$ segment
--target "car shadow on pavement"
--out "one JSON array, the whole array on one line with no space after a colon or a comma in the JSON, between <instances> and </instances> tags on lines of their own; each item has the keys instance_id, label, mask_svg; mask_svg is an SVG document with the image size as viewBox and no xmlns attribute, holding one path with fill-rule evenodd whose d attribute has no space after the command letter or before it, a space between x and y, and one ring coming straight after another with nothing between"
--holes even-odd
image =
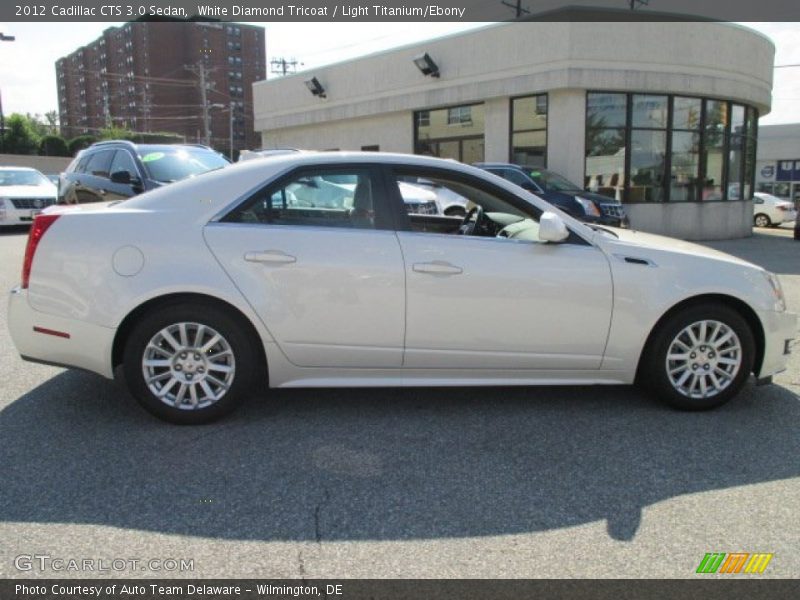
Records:
<instances>
[{"instance_id":1,"label":"car shadow on pavement","mask_svg":"<svg viewBox=\"0 0 800 600\"><path fill-rule=\"evenodd\" d=\"M677 496L800 476L799 406L797 395L784 387L746 388L740 397L719 410L703 413L676 413L628 387L556 388L271 390L266 398L253 398L230 419L204 427L181 427L164 424L141 411L120 385L85 373L65 371L17 399L0 412L0 521L95 524L174 534L238 540L402 540L513 534L562 528L605 519L609 535L616 540L633 540L645 506Z\"/></svg>"}]
</instances>

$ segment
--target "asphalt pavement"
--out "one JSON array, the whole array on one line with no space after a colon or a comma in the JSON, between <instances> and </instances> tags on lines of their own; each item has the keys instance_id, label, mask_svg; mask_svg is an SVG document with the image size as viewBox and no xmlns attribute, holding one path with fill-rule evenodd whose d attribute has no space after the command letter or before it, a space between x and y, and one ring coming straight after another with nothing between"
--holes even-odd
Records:
<instances>
[{"instance_id":1,"label":"asphalt pavement","mask_svg":"<svg viewBox=\"0 0 800 600\"><path fill-rule=\"evenodd\" d=\"M691 577L707 552L767 552L775 555L762 577L800 577L800 400L800 352L771 387L748 386L739 397L717 411L695 414L672 411L630 387L281 390L263 391L228 420L204 427L177 427L159 422L142 411L120 385L91 374L26 363L17 356L8 334L6 304L3 300L0 319L0 577L425 577L513 578L518 577ZM791 311L800 312L800 244L784 231L759 231L752 238L709 244L767 267L780 275ZM18 281L26 231L0 232L0 289L8 290ZM94 559L94 571L53 571L52 559ZM169 559L191 561L192 571L164 570ZM121 569L96 570L116 559L136 560Z\"/></svg>"}]
</instances>

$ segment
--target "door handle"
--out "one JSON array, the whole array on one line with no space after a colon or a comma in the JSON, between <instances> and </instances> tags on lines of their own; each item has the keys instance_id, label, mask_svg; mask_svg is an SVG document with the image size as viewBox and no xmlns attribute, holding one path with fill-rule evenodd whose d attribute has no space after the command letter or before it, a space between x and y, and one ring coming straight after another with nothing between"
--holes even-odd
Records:
<instances>
[{"instance_id":1,"label":"door handle","mask_svg":"<svg viewBox=\"0 0 800 600\"><path fill-rule=\"evenodd\" d=\"M296 262L296 257L289 255L281 251L275 250L269 250L265 251L253 251L245 253L244 257L245 261L272 264L288 264Z\"/></svg>"},{"instance_id":2,"label":"door handle","mask_svg":"<svg viewBox=\"0 0 800 600\"><path fill-rule=\"evenodd\" d=\"M412 268L414 272L442 275L455 275L463 273L463 269L446 261L434 261L430 262L413 264Z\"/></svg>"}]
</instances>

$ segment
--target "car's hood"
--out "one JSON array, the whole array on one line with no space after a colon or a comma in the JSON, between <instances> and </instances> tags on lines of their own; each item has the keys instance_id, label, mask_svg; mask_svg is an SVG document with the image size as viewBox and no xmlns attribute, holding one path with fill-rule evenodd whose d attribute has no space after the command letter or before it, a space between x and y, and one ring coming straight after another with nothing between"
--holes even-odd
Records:
<instances>
[{"instance_id":1,"label":"car's hood","mask_svg":"<svg viewBox=\"0 0 800 600\"><path fill-rule=\"evenodd\" d=\"M33 186L20 185L16 186L4 186L0 187L0 197L25 198L56 197L57 193L56 187L50 183L45 185Z\"/></svg>"},{"instance_id":2,"label":"car's hood","mask_svg":"<svg viewBox=\"0 0 800 600\"><path fill-rule=\"evenodd\" d=\"M694 257L708 258L760 269L760 267L732 255L698 244L674 238L632 230L609 227L604 227L618 236L616 240L602 233L596 234L606 239L627 246L686 255Z\"/></svg>"}]
</instances>

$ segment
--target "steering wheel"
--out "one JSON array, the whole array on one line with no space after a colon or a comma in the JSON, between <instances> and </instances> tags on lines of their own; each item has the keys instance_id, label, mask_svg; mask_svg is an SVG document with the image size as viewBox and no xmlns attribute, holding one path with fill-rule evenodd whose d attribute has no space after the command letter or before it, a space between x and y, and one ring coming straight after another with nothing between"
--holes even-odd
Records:
<instances>
[{"instance_id":1,"label":"steering wheel","mask_svg":"<svg viewBox=\"0 0 800 600\"><path fill-rule=\"evenodd\" d=\"M477 205L468 211L459 227L459 235L476 235L476 231L479 231L479 226L484 218L484 211L482 207Z\"/></svg>"}]
</instances>

